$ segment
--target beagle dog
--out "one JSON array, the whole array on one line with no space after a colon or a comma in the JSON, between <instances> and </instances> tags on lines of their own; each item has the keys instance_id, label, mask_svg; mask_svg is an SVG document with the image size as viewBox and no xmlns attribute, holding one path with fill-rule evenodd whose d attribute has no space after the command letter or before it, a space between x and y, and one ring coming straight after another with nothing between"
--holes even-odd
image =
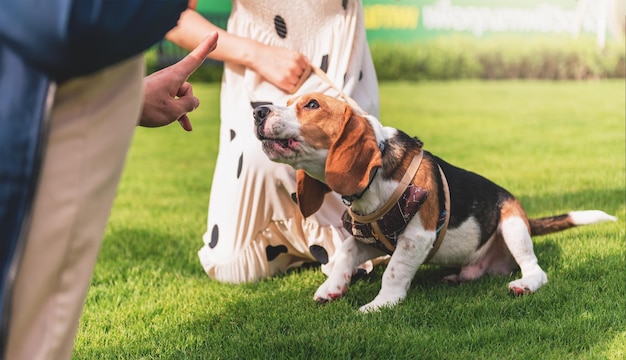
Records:
<instances>
[{"instance_id":1,"label":"beagle dog","mask_svg":"<svg viewBox=\"0 0 626 360\"><path fill-rule=\"evenodd\" d=\"M446 281L454 283L475 280L487 273L508 275L519 267L522 277L507 284L509 292L515 296L534 292L547 282L547 276L539 266L530 236L550 233L581 225L617 219L599 210L575 211L561 215L530 220L519 202L511 193L482 176L454 166L424 150L422 142L395 128L385 127L373 116L359 114L343 101L316 92L290 99L286 107L267 105L257 107L253 112L257 138L262 142L263 150L272 161L288 164L297 170L297 201L302 214L307 217L316 212L322 204L325 192L334 191L340 194L349 206L343 219L345 227L352 234L342 244L330 275L314 294L314 300L323 303L340 298L345 292L353 274L361 263L387 254L391 255L383 276L381 290L372 301L360 308L363 313L395 305L405 297L415 273L421 264L428 263L461 268L460 273L445 277Z\"/></svg>"}]
</instances>

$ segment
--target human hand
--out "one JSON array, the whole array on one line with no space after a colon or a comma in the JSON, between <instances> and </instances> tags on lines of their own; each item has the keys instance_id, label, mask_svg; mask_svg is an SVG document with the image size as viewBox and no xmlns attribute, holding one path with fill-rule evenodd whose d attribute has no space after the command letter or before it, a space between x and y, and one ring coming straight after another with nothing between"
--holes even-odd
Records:
<instances>
[{"instance_id":1,"label":"human hand","mask_svg":"<svg viewBox=\"0 0 626 360\"><path fill-rule=\"evenodd\" d=\"M208 36L190 53L184 58L175 64L154 73L144 78L144 102L139 125L147 127L158 127L166 125L178 120L183 129L191 132L192 126L187 114L199 107L199 100L193 96L192 86L186 80L203 62L208 54L216 48L217 44L218 33L213 33Z\"/></svg>"},{"instance_id":2,"label":"human hand","mask_svg":"<svg viewBox=\"0 0 626 360\"><path fill-rule=\"evenodd\" d=\"M310 62L304 55L297 51L285 48L260 44L256 51L253 62L248 66L253 70L269 82L283 91L290 93L294 93L310 73Z\"/></svg>"}]
</instances>

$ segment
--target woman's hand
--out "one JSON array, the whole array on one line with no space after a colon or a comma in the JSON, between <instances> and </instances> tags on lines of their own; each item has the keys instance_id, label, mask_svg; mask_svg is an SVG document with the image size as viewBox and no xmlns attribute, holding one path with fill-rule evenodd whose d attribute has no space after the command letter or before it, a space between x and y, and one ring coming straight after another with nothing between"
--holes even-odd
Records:
<instances>
[{"instance_id":1,"label":"woman's hand","mask_svg":"<svg viewBox=\"0 0 626 360\"><path fill-rule=\"evenodd\" d=\"M264 78L264 79L280 89L288 93L294 93L297 89L310 73L310 62L304 55L297 51L285 48L266 45L259 43L254 52L254 59L247 65L254 71Z\"/></svg>"}]
</instances>

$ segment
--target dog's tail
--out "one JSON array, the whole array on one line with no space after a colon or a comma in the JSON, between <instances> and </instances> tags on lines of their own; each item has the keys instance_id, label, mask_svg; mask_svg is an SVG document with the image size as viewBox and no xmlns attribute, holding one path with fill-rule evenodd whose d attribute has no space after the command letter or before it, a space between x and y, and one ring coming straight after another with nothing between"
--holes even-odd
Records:
<instances>
[{"instance_id":1,"label":"dog's tail","mask_svg":"<svg viewBox=\"0 0 626 360\"><path fill-rule=\"evenodd\" d=\"M573 211L565 214L554 216L533 219L529 219L531 236L544 235L568 229L573 227L592 224L607 221L617 221L617 218L599 210L586 210L584 211Z\"/></svg>"}]
</instances>

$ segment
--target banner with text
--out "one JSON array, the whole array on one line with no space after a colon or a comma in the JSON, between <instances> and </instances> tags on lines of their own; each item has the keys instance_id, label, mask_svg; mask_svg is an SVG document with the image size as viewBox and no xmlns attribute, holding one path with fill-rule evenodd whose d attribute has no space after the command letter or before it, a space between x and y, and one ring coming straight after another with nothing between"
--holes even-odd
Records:
<instances>
[{"instance_id":1,"label":"banner with text","mask_svg":"<svg viewBox=\"0 0 626 360\"><path fill-rule=\"evenodd\" d=\"M624 7L623 0L363 0L365 23L369 40L398 41L410 41L457 33L480 37L498 34L517 34L540 35L555 34L577 36L582 34L593 35L603 42L608 33L617 39L624 35ZM197 10L220 27L225 27L232 4L230 0L199 0ZM292 1L295 7L298 2Z\"/></svg>"}]
</instances>

